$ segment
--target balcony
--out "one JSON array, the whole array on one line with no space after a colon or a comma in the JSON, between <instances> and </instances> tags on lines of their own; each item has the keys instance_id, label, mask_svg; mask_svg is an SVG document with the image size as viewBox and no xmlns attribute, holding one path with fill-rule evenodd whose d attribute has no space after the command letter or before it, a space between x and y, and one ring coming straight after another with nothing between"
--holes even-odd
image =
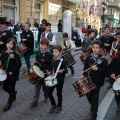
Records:
<instances>
[{"instance_id":1,"label":"balcony","mask_svg":"<svg viewBox=\"0 0 120 120\"><path fill-rule=\"evenodd\" d=\"M107 2L108 7L118 7L116 8L120 9L120 1L118 0L119 1L111 2Z\"/></svg>"}]
</instances>

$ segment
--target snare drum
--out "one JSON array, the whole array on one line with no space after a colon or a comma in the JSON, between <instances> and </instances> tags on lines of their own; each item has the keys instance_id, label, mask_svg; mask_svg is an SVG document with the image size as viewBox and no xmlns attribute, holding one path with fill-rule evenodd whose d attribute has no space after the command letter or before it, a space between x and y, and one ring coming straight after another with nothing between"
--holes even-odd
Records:
<instances>
[{"instance_id":1,"label":"snare drum","mask_svg":"<svg viewBox=\"0 0 120 120\"><path fill-rule=\"evenodd\" d=\"M75 64L76 62L74 58L71 54L70 52L65 52L65 54L64 52L62 56L65 61L67 61L67 66L70 66Z\"/></svg>"},{"instance_id":2,"label":"snare drum","mask_svg":"<svg viewBox=\"0 0 120 120\"><path fill-rule=\"evenodd\" d=\"M45 82L46 86L51 87L56 86L58 84L57 79L54 78L54 76L49 76L45 78Z\"/></svg>"},{"instance_id":3,"label":"snare drum","mask_svg":"<svg viewBox=\"0 0 120 120\"><path fill-rule=\"evenodd\" d=\"M116 80L113 85L113 89L116 95L120 95L120 77L117 79Z\"/></svg>"},{"instance_id":4,"label":"snare drum","mask_svg":"<svg viewBox=\"0 0 120 120\"><path fill-rule=\"evenodd\" d=\"M0 85L7 79L7 75L4 70L0 68Z\"/></svg>"},{"instance_id":5,"label":"snare drum","mask_svg":"<svg viewBox=\"0 0 120 120\"><path fill-rule=\"evenodd\" d=\"M43 78L44 78L44 74L40 69L38 66L34 65L33 65L31 69L27 72L25 73L26 77L30 83L35 84L40 80Z\"/></svg>"},{"instance_id":6,"label":"snare drum","mask_svg":"<svg viewBox=\"0 0 120 120\"><path fill-rule=\"evenodd\" d=\"M20 55L22 55L26 53L28 49L25 45L26 44L20 43L17 47L18 49L18 53L19 51Z\"/></svg>"},{"instance_id":7,"label":"snare drum","mask_svg":"<svg viewBox=\"0 0 120 120\"><path fill-rule=\"evenodd\" d=\"M88 80L87 81L87 77L86 79L85 77L77 81L73 84L73 86L75 89L75 90L79 95L81 97L85 95L86 95L97 88L96 87L94 84L90 84Z\"/></svg>"}]
</instances>

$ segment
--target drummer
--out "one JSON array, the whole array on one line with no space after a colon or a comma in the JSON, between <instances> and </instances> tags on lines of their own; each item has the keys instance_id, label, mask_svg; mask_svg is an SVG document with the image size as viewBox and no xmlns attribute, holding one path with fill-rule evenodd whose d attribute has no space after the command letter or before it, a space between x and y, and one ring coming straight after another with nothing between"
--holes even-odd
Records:
<instances>
[{"instance_id":1,"label":"drummer","mask_svg":"<svg viewBox=\"0 0 120 120\"><path fill-rule=\"evenodd\" d=\"M115 81L116 77L120 75L120 44L117 49L117 51L116 55L112 61L109 66L109 72L111 80L113 80L113 83ZM119 96L115 93L115 97L117 105L119 106L119 102L120 102Z\"/></svg>"},{"instance_id":2,"label":"drummer","mask_svg":"<svg viewBox=\"0 0 120 120\"><path fill-rule=\"evenodd\" d=\"M25 24L25 29L22 33L22 37L21 42L25 44L25 45L28 49L26 53L25 52L24 56L26 63L28 69L30 69L31 65L30 64L30 57L33 53L34 49L34 36L32 31L30 31L30 26L32 26L28 23Z\"/></svg>"},{"instance_id":3,"label":"drummer","mask_svg":"<svg viewBox=\"0 0 120 120\"><path fill-rule=\"evenodd\" d=\"M51 65L52 60L53 56L51 52L48 48L49 46L49 42L47 38L42 38L40 42L41 46L39 47L41 48L40 51L39 50L36 54L36 59L33 60L34 64L39 66L41 70L45 73L45 77L47 77L47 72L50 71L51 67L50 65ZM35 92L32 102L30 103L30 107L34 107L38 105L38 101L39 99L41 86L42 86L44 94L44 98L45 98L43 102L46 103L48 102L48 93L46 85L45 87L44 79L43 79L39 81L35 84Z\"/></svg>"},{"instance_id":4,"label":"drummer","mask_svg":"<svg viewBox=\"0 0 120 120\"><path fill-rule=\"evenodd\" d=\"M91 105L91 111L92 113L91 120L96 120L97 118L98 107L99 95L100 87L103 86L105 78L106 72L108 68L108 64L106 59L100 54L102 50L103 45L102 42L98 41L96 41L92 43L92 49L93 53L89 56L87 58L84 65L84 70L88 70L86 69L91 68L91 70L87 72L86 71L83 75L88 78L88 81L92 81L95 85L98 88L87 95L88 100ZM84 76L80 77L83 78L83 77Z\"/></svg>"},{"instance_id":5,"label":"drummer","mask_svg":"<svg viewBox=\"0 0 120 120\"><path fill-rule=\"evenodd\" d=\"M9 94L9 97L6 105L3 110L3 112L5 112L7 111L11 108L12 104L16 99L16 97L17 91L15 90L16 82L19 78L19 71L22 64L21 61L19 54L16 51L16 44L14 39L10 38L6 41L5 54L4 52L1 58L0 66L2 65L4 70L6 71L7 77L7 78L3 84L3 90Z\"/></svg>"},{"instance_id":6,"label":"drummer","mask_svg":"<svg viewBox=\"0 0 120 120\"><path fill-rule=\"evenodd\" d=\"M48 89L49 98L51 102L52 107L51 108L49 112L50 113L54 113L52 112L59 113L60 113L62 109L62 94L64 81L65 75L67 72L67 68L66 63L63 59L61 66L59 70L56 78L58 82L58 84L56 86L50 87ZM56 73L57 69L62 58L62 47L59 45L57 45L53 47L53 56L54 54L53 60L51 65L51 69L52 68L50 72L48 72L50 75L54 73ZM57 92L58 102L56 103L54 98L53 96L53 92L56 87Z\"/></svg>"},{"instance_id":7,"label":"drummer","mask_svg":"<svg viewBox=\"0 0 120 120\"><path fill-rule=\"evenodd\" d=\"M70 52L76 47L72 40L69 40L68 37L68 33L64 32L66 33L63 33L63 42L61 42L61 46L62 48L63 54L68 51L70 51ZM71 71L71 74L74 75L74 69L72 65L69 66L69 67Z\"/></svg>"}]
</instances>

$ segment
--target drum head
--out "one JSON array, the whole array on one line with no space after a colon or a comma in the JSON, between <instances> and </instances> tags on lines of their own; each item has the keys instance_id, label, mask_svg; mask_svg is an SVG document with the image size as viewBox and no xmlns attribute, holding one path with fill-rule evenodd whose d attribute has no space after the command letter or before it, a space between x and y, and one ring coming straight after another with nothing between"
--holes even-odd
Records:
<instances>
[{"instance_id":1,"label":"drum head","mask_svg":"<svg viewBox=\"0 0 120 120\"><path fill-rule=\"evenodd\" d=\"M46 78L44 79L48 81L53 79L55 77L53 76L49 76Z\"/></svg>"},{"instance_id":2,"label":"drum head","mask_svg":"<svg viewBox=\"0 0 120 120\"><path fill-rule=\"evenodd\" d=\"M40 69L39 67L34 65L33 68L33 69L37 75L41 77L42 78L44 78L44 74Z\"/></svg>"},{"instance_id":3,"label":"drum head","mask_svg":"<svg viewBox=\"0 0 120 120\"><path fill-rule=\"evenodd\" d=\"M113 90L120 90L120 85L116 80L113 85Z\"/></svg>"},{"instance_id":4,"label":"drum head","mask_svg":"<svg viewBox=\"0 0 120 120\"><path fill-rule=\"evenodd\" d=\"M0 70L0 81L5 81L7 78L7 76L1 68Z\"/></svg>"}]
</instances>

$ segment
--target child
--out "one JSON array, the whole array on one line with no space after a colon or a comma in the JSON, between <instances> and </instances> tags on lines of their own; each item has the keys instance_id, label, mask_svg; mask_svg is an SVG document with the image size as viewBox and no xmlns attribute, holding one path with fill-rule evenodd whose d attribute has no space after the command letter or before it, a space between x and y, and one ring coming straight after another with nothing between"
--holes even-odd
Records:
<instances>
[{"instance_id":1,"label":"child","mask_svg":"<svg viewBox=\"0 0 120 120\"><path fill-rule=\"evenodd\" d=\"M65 62L64 59L62 63L59 71L56 78L57 78L58 83L57 85L53 87L49 87L48 90L49 98L51 102L52 106L49 112L49 113L53 113L53 112L57 113L61 112L62 108L62 92L64 81L65 74L67 73L67 67ZM52 74L56 72L57 69L61 59L62 59L62 47L58 45L59 46L54 46L53 49L53 54L54 56L53 61L51 65L52 66L52 70L50 70L54 72L51 72ZM56 104L55 100L52 94L55 88L57 89L58 104ZM50 75L50 72L49 73Z\"/></svg>"},{"instance_id":2,"label":"child","mask_svg":"<svg viewBox=\"0 0 120 120\"><path fill-rule=\"evenodd\" d=\"M93 41L92 48L93 53L88 57L87 58L84 65L84 70L89 69L87 68L91 68L91 71L87 72L86 71L83 75L86 77L90 76L90 77L92 81L95 85L97 88L97 89L93 91L89 94L87 96L88 100L91 105L91 109L92 115L91 120L96 120L97 116L98 108L99 95L100 87L103 86L105 78L105 74L108 68L108 64L106 59L100 54L102 50L103 44L99 41L95 41L94 43Z\"/></svg>"},{"instance_id":3,"label":"child","mask_svg":"<svg viewBox=\"0 0 120 120\"><path fill-rule=\"evenodd\" d=\"M4 54L2 55L1 60L2 61L1 65L2 65L4 70L6 71L7 75L7 80L4 82L3 86L3 90L7 92L9 94L9 98L7 103L3 110L4 112L9 110L11 108L12 102L14 102L16 99L17 90L16 92L15 89L16 81L18 80L20 67L21 67L21 62L20 57L16 51L15 52L15 48L16 48L14 39L10 38L6 41L6 50Z\"/></svg>"},{"instance_id":4,"label":"child","mask_svg":"<svg viewBox=\"0 0 120 120\"><path fill-rule=\"evenodd\" d=\"M46 38L49 40L49 44L51 48L53 46L56 45L56 41L55 37L51 31L51 24L49 23L46 24L46 28L45 32L42 32L41 35L41 39L45 37Z\"/></svg>"},{"instance_id":5,"label":"child","mask_svg":"<svg viewBox=\"0 0 120 120\"><path fill-rule=\"evenodd\" d=\"M61 42L61 43L63 54L68 51L72 51L76 46L75 45L72 41L68 39L68 33L63 33L63 40L65 41ZM74 73L74 69L72 65L69 66L69 67L71 71L72 76Z\"/></svg>"},{"instance_id":6,"label":"child","mask_svg":"<svg viewBox=\"0 0 120 120\"><path fill-rule=\"evenodd\" d=\"M39 63L41 65L40 68L44 73L46 72L47 74L47 71L50 71L51 65L50 67L52 60L53 56L49 49L48 50L49 42L47 38L42 38L40 43L41 43L40 49L41 47L40 51L38 51L36 55L36 59L33 60L34 64L38 65L39 67ZM47 103L48 101L48 93L47 88L44 83L44 79L42 79L37 83L35 85L35 95L34 95L32 103L31 102L30 107L33 107L38 105L38 103L40 92L41 86L43 87L44 95L44 99L45 97L44 103ZM47 78L47 75L46 76Z\"/></svg>"},{"instance_id":7,"label":"child","mask_svg":"<svg viewBox=\"0 0 120 120\"><path fill-rule=\"evenodd\" d=\"M22 44L23 42L28 49L26 53L24 55L27 66L28 70L31 66L30 63L30 55L32 55L34 50L34 38L33 33L34 32L30 31L30 24L28 23L25 24L25 29L22 33Z\"/></svg>"},{"instance_id":8,"label":"child","mask_svg":"<svg viewBox=\"0 0 120 120\"><path fill-rule=\"evenodd\" d=\"M111 80L113 80L113 83L115 81L116 77L120 75L120 44L117 49L116 57L115 57L109 66L109 71ZM119 106L119 104L120 100L119 95L115 94L115 99L118 106Z\"/></svg>"}]
</instances>

